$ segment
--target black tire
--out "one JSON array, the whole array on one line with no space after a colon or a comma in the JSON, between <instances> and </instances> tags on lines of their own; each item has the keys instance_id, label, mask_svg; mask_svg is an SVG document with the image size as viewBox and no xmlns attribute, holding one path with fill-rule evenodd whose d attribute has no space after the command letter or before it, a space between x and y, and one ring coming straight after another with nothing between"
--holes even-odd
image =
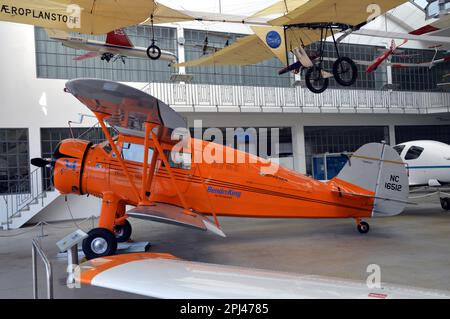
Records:
<instances>
[{"instance_id":1,"label":"black tire","mask_svg":"<svg viewBox=\"0 0 450 319\"><path fill-rule=\"evenodd\" d=\"M441 198L440 200L441 202L441 206L443 210L449 211L450 209L450 199L448 198Z\"/></svg>"},{"instance_id":2,"label":"black tire","mask_svg":"<svg viewBox=\"0 0 450 319\"><path fill-rule=\"evenodd\" d=\"M345 86L351 86L356 82L358 74L358 70L356 65L354 61L347 57L342 57L337 59L333 65L333 74L335 79L340 85Z\"/></svg>"},{"instance_id":3,"label":"black tire","mask_svg":"<svg viewBox=\"0 0 450 319\"><path fill-rule=\"evenodd\" d=\"M132 232L132 227L128 220L125 220L125 223L122 225L116 225L115 228L115 236L116 238L118 243L126 242L130 239Z\"/></svg>"},{"instance_id":4,"label":"black tire","mask_svg":"<svg viewBox=\"0 0 450 319\"><path fill-rule=\"evenodd\" d=\"M161 56L161 49L157 46L154 43L147 48L147 55L150 59L154 60L158 60Z\"/></svg>"},{"instance_id":5,"label":"black tire","mask_svg":"<svg viewBox=\"0 0 450 319\"><path fill-rule=\"evenodd\" d=\"M370 228L370 227L368 223L364 221L357 225L357 227L358 231L362 234L365 234L369 232Z\"/></svg>"},{"instance_id":6,"label":"black tire","mask_svg":"<svg viewBox=\"0 0 450 319\"><path fill-rule=\"evenodd\" d=\"M117 240L114 234L110 231L106 229L102 228L95 228L88 232L89 237L84 240L82 246L85 257L89 260L101 257L113 255L117 252ZM97 249L95 246L97 241Z\"/></svg>"},{"instance_id":7,"label":"black tire","mask_svg":"<svg viewBox=\"0 0 450 319\"><path fill-rule=\"evenodd\" d=\"M305 81L306 85L310 91L316 94L318 94L322 93L327 89L329 84L329 80L328 78L324 78L322 77L321 68L317 67L318 66L314 66L312 67L307 69L305 76Z\"/></svg>"}]
</instances>

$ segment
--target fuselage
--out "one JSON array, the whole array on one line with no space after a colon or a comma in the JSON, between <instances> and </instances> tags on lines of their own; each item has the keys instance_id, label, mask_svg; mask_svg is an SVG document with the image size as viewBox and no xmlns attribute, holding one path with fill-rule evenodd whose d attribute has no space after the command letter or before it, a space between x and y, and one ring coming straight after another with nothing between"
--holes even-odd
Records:
<instances>
[{"instance_id":1,"label":"fuselage","mask_svg":"<svg viewBox=\"0 0 450 319\"><path fill-rule=\"evenodd\" d=\"M217 144L194 139L190 139L191 151L183 154L184 161L180 164L170 164L178 187L183 194L190 208L205 215L276 218L356 218L372 216L373 198L353 196L344 196L335 190L339 187L334 182L324 183L279 166L276 171L265 173L263 168L268 166L262 159L244 152ZM54 172L54 182L57 189L62 193L90 194L102 198L106 191L118 195L123 204L138 206L139 199L135 194L119 161L107 142L93 146L86 141L76 140L66 140L61 143L59 150L62 157L56 161ZM133 136L119 135L115 142L136 187L141 190L143 170L143 138ZM152 189L145 190L151 193L150 201L168 203L181 207L182 205L167 170L161 160L157 161ZM354 185L339 183L340 192L373 195L369 192ZM172 145L162 144L170 163ZM205 152L215 154L217 162L211 162L204 156ZM154 150L150 143L150 158ZM203 158L203 162L199 164L197 158ZM230 155L234 158L235 162L230 162ZM237 163L239 159L245 163ZM220 161L220 154L224 160Z\"/></svg>"},{"instance_id":2,"label":"fuselage","mask_svg":"<svg viewBox=\"0 0 450 319\"><path fill-rule=\"evenodd\" d=\"M446 184L450 183L450 145L435 141L422 140L418 141L412 141L400 144L394 147L404 161L408 166L409 174L409 181L411 186L422 186L429 185L431 180L435 180L442 184Z\"/></svg>"},{"instance_id":3,"label":"fuselage","mask_svg":"<svg viewBox=\"0 0 450 319\"><path fill-rule=\"evenodd\" d=\"M61 41L64 46L79 50L84 50L94 52L98 52L102 54L107 53L123 56L129 57L148 58L147 53L147 49L142 47L130 47L111 44L106 43L93 40L88 40L77 38L70 38L68 39L58 39L56 40ZM161 55L160 59L171 62L177 62L177 56L171 52L167 51L161 50Z\"/></svg>"}]
</instances>

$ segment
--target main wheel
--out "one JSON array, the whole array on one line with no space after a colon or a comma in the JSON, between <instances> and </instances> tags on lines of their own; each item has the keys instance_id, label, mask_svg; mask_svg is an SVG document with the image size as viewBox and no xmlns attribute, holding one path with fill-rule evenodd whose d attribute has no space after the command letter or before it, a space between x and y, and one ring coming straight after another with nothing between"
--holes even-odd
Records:
<instances>
[{"instance_id":1,"label":"main wheel","mask_svg":"<svg viewBox=\"0 0 450 319\"><path fill-rule=\"evenodd\" d=\"M358 231L362 234L365 234L369 232L370 228L369 224L368 223L363 221L364 222L359 223L357 226Z\"/></svg>"},{"instance_id":2,"label":"main wheel","mask_svg":"<svg viewBox=\"0 0 450 319\"><path fill-rule=\"evenodd\" d=\"M161 56L161 49L157 46L154 44L153 44L149 46L147 50L147 55L150 59L154 60L158 60Z\"/></svg>"},{"instance_id":3,"label":"main wheel","mask_svg":"<svg viewBox=\"0 0 450 319\"><path fill-rule=\"evenodd\" d=\"M130 239L132 232L132 227L128 220L125 220L125 223L122 225L116 225L115 228L115 236L117 240L118 243L120 243L128 241Z\"/></svg>"},{"instance_id":4,"label":"main wheel","mask_svg":"<svg viewBox=\"0 0 450 319\"><path fill-rule=\"evenodd\" d=\"M333 74L335 79L340 85L345 86L350 86L354 84L357 80L358 72L357 67L353 60L347 57L342 57L337 59L333 65Z\"/></svg>"},{"instance_id":5,"label":"main wheel","mask_svg":"<svg viewBox=\"0 0 450 319\"><path fill-rule=\"evenodd\" d=\"M323 93L328 87L329 83L329 79L322 76L322 70L319 66L314 66L310 68L309 67L305 75L305 81L306 85L311 92L318 94Z\"/></svg>"},{"instance_id":6,"label":"main wheel","mask_svg":"<svg viewBox=\"0 0 450 319\"><path fill-rule=\"evenodd\" d=\"M441 205L442 209L446 210L446 211L450 210L450 199L448 198L441 198L440 201L441 201Z\"/></svg>"},{"instance_id":7,"label":"main wheel","mask_svg":"<svg viewBox=\"0 0 450 319\"><path fill-rule=\"evenodd\" d=\"M106 229L102 228L94 228L88 232L88 237L84 240L82 245L83 251L87 259L90 260L95 258L113 255L117 252L117 240L114 234L110 231Z\"/></svg>"}]
</instances>

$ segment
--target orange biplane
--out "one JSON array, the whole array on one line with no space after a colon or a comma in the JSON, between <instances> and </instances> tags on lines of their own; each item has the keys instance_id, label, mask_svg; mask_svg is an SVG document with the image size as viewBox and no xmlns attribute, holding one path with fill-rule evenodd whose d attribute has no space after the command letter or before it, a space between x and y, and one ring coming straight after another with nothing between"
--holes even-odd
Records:
<instances>
[{"instance_id":1,"label":"orange biplane","mask_svg":"<svg viewBox=\"0 0 450 319\"><path fill-rule=\"evenodd\" d=\"M104 143L94 145L89 141L70 139L60 142L52 159L33 159L32 164L39 167L52 166L54 186L63 194L92 195L103 199L98 228L92 229L83 243L83 250L88 259L115 254L118 243L130 239L132 230L127 218L132 217L191 227L224 236L218 221L218 216L263 218L355 218L359 232L367 233L370 226L362 218L397 215L403 211L409 193L406 167L396 151L386 144L376 143L367 144L354 153L338 176L326 183L310 178L244 152L214 143L215 152L222 153L223 163L203 160L204 152L212 143L191 138L187 135L173 140L174 133L180 128L187 132L187 124L182 117L161 101L139 90L114 82L90 79L80 79L67 82L66 91L72 94L96 115L107 139ZM114 138L108 129L107 123L119 132ZM134 209L126 211L126 205L133 205ZM237 156L246 160L236 161Z\"/></svg>"}]
</instances>

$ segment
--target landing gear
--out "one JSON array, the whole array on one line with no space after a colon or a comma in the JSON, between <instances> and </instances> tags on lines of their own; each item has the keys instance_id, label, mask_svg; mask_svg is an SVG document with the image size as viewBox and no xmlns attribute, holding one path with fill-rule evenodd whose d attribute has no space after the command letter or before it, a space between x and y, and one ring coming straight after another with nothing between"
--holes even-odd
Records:
<instances>
[{"instance_id":1,"label":"landing gear","mask_svg":"<svg viewBox=\"0 0 450 319\"><path fill-rule=\"evenodd\" d=\"M87 259L90 260L95 258L113 255L117 252L117 240L115 234L108 230L104 228L94 228L88 232L88 237L84 240L82 245L83 251Z\"/></svg>"},{"instance_id":2,"label":"landing gear","mask_svg":"<svg viewBox=\"0 0 450 319\"><path fill-rule=\"evenodd\" d=\"M320 65L316 65L311 68L308 68L308 69L305 75L305 81L306 85L311 92L318 94L323 93L328 87L329 83L329 79L324 77L323 78L322 69Z\"/></svg>"},{"instance_id":3,"label":"landing gear","mask_svg":"<svg viewBox=\"0 0 450 319\"><path fill-rule=\"evenodd\" d=\"M110 53L105 53L101 56L101 60L104 61L108 62L108 64L111 60L112 59L114 58L114 55Z\"/></svg>"},{"instance_id":4,"label":"landing gear","mask_svg":"<svg viewBox=\"0 0 450 319\"><path fill-rule=\"evenodd\" d=\"M124 224L122 225L115 225L114 229L116 238L118 243L126 242L130 239L132 232L132 227L128 220L125 220Z\"/></svg>"},{"instance_id":5,"label":"landing gear","mask_svg":"<svg viewBox=\"0 0 450 319\"><path fill-rule=\"evenodd\" d=\"M156 40L155 42L154 26L153 19L153 13L151 16L151 21L152 37L152 41L151 45L147 48L147 55L150 59L154 60L158 60L161 56L161 49L157 46L155 44Z\"/></svg>"},{"instance_id":6,"label":"landing gear","mask_svg":"<svg viewBox=\"0 0 450 319\"><path fill-rule=\"evenodd\" d=\"M333 74L335 79L340 85L345 86L351 86L356 82L358 73L357 67L354 61L347 57L339 57L335 62L333 66Z\"/></svg>"},{"instance_id":7,"label":"landing gear","mask_svg":"<svg viewBox=\"0 0 450 319\"><path fill-rule=\"evenodd\" d=\"M359 233L364 234L368 233L370 229L370 227L368 223L360 220L361 219L357 219L356 221L357 225L357 230L358 228Z\"/></svg>"},{"instance_id":8,"label":"landing gear","mask_svg":"<svg viewBox=\"0 0 450 319\"><path fill-rule=\"evenodd\" d=\"M443 210L449 211L450 209L450 198L442 198L440 199L441 203L441 206Z\"/></svg>"}]
</instances>

